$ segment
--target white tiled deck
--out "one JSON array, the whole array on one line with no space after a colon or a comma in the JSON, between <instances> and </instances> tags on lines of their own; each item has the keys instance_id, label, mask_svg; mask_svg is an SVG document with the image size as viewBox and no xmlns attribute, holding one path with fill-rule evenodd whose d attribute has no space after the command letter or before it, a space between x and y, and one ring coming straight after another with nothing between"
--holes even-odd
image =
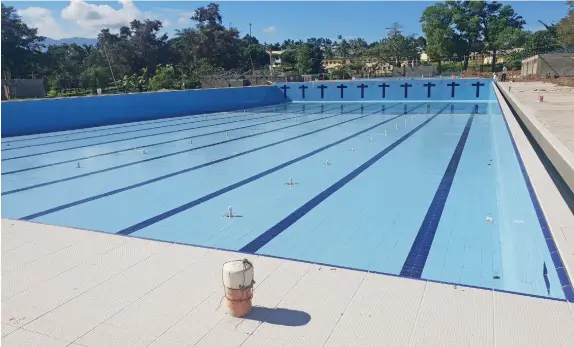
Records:
<instances>
[{"instance_id":1,"label":"white tiled deck","mask_svg":"<svg viewBox=\"0 0 574 347\"><path fill-rule=\"evenodd\" d=\"M256 269L255 309L248 319L238 319L226 316L221 279L221 263L242 256L234 253L3 219L2 229L2 346L286 346L570 346L574 340L574 307L564 302L340 269L266 257L250 257Z\"/></svg>"}]
</instances>

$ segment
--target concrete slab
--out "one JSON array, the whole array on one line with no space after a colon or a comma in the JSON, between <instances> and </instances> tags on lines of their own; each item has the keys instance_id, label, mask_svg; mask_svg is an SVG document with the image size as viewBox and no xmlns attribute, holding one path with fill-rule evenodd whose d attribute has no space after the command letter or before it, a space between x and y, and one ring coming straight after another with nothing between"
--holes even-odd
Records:
<instances>
[{"instance_id":1,"label":"concrete slab","mask_svg":"<svg viewBox=\"0 0 574 347\"><path fill-rule=\"evenodd\" d=\"M22 292L7 298L2 304L2 346L40 346L122 346L381 346L458 346L462 345L501 346L569 346L574 338L574 317L569 303L465 287L434 283L259 256L250 257L254 264L256 283L253 312L243 320L226 315L221 280L221 267L224 261L244 256L240 254L111 235L24 222L2 220L2 241L17 237L32 240L44 237L64 240L72 231L79 242L90 242L120 245L105 253L91 253L87 260L73 268L54 275L49 279L36 282ZM48 257L56 264L67 264L66 258L77 260L77 254L72 247L59 248L52 243L46 243L46 250L38 242L39 262ZM9 271L3 274L2 286L16 276L36 276L35 267L23 266L18 272ZM22 247L22 254L13 249L16 258L30 251Z\"/></svg>"}]
</instances>

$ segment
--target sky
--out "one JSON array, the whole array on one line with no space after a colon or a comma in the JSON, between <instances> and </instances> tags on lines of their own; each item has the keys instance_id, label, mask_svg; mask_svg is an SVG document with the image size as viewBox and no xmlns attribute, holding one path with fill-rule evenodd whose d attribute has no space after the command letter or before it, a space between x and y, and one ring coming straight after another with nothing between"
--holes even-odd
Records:
<instances>
[{"instance_id":1,"label":"sky","mask_svg":"<svg viewBox=\"0 0 574 347\"><path fill-rule=\"evenodd\" d=\"M261 1L213 1L219 4L224 24L238 28L243 35L249 33L251 23L252 34L262 42L281 42L287 39L297 40L312 37L323 37L333 39L340 35L348 39L361 37L370 42L379 40L385 36L388 27L395 21L401 24L406 34L422 34L419 19L424 9L437 2L409 1L363 1L334 2L322 1L309 2ZM69 1L3 1L4 5L15 7L26 24L39 29L39 35L57 39L73 37L95 38L100 30L107 27L115 31L132 20L149 18L161 20L164 25L164 32L171 36L179 29L193 26L189 18L197 7L204 6L209 2L179 1L134 1L130 0L110 1L94 1L73 0ZM504 4L510 4L527 22L525 29L535 31L544 28L537 20L550 24L566 16L567 8L564 1L503 1Z\"/></svg>"}]
</instances>

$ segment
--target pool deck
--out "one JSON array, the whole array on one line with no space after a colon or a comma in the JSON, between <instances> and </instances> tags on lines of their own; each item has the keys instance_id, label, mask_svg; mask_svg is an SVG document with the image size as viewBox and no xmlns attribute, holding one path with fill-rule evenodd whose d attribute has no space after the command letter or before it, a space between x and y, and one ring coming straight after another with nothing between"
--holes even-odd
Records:
<instances>
[{"instance_id":1,"label":"pool deck","mask_svg":"<svg viewBox=\"0 0 574 347\"><path fill-rule=\"evenodd\" d=\"M228 260L246 257L242 254L12 220L2 220L2 346L107 346L450 346L570 346L574 340L574 303L482 289L410 279L261 256L247 256L255 265L255 310L245 319L232 318L225 313L221 275L222 264ZM570 278L574 278L574 217L506 105L501 105Z\"/></svg>"},{"instance_id":2,"label":"pool deck","mask_svg":"<svg viewBox=\"0 0 574 347\"><path fill-rule=\"evenodd\" d=\"M396 277L260 256L248 257L254 263L256 284L254 301L255 309L247 319L237 319L226 315L220 272L223 262L243 255L234 253L18 221L2 220L2 346L122 346L474 346L570 346L574 338L574 305L566 302Z\"/></svg>"},{"instance_id":3,"label":"pool deck","mask_svg":"<svg viewBox=\"0 0 574 347\"><path fill-rule=\"evenodd\" d=\"M503 92L517 112L525 125L570 188L574 192L574 88L555 85L551 83L531 82L507 82L499 83ZM538 96L543 96L543 102L536 101Z\"/></svg>"}]
</instances>

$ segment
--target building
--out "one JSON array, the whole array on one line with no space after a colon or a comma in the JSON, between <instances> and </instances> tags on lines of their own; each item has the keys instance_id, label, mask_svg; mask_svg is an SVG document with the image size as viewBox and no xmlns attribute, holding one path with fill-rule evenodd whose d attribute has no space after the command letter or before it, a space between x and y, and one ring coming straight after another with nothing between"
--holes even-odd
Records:
<instances>
[{"instance_id":1,"label":"building","mask_svg":"<svg viewBox=\"0 0 574 347\"><path fill-rule=\"evenodd\" d=\"M270 69L278 68L282 64L281 55L284 51L267 51L267 52L269 55L270 59L269 64L270 62Z\"/></svg>"},{"instance_id":2,"label":"building","mask_svg":"<svg viewBox=\"0 0 574 347\"><path fill-rule=\"evenodd\" d=\"M532 56L523 60L521 66L521 76L532 75L547 76L574 77L574 53L550 53L548 54L543 54Z\"/></svg>"},{"instance_id":3,"label":"building","mask_svg":"<svg viewBox=\"0 0 574 347\"><path fill-rule=\"evenodd\" d=\"M349 64L354 63L361 62L365 63L365 66L369 69L371 73L376 74L385 74L393 70L393 66L387 63L381 62L374 58L327 58L322 61L324 68L328 71L332 69L340 66L344 64Z\"/></svg>"}]
</instances>

